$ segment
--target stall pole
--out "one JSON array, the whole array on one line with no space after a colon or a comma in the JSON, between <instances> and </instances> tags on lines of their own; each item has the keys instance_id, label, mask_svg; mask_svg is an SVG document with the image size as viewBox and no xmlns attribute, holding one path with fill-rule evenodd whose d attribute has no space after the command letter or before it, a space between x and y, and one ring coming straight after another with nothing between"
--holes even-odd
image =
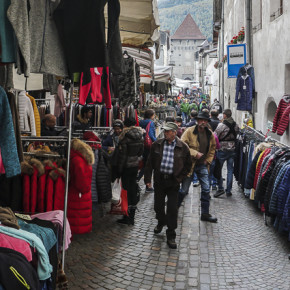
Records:
<instances>
[{"instance_id":1,"label":"stall pole","mask_svg":"<svg viewBox=\"0 0 290 290\"><path fill-rule=\"evenodd\" d=\"M69 178L70 158L71 145L72 133L71 129L72 127L72 111L73 113L72 105L73 87L74 89L73 82L72 82L70 90L69 101L69 107L70 111L69 118L69 125L68 129L69 135L68 134L67 159L66 177L65 182L65 195L64 206L63 225L63 236L62 255L62 270L64 270L65 254L65 244L66 240L65 238L66 234L67 212L68 189L69 185Z\"/></svg>"}]
</instances>

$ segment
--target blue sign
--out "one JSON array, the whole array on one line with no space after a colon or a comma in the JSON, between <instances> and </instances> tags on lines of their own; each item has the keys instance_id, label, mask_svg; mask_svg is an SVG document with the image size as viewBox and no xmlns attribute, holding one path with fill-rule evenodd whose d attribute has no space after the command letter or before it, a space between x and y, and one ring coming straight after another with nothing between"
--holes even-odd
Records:
<instances>
[{"instance_id":1,"label":"blue sign","mask_svg":"<svg viewBox=\"0 0 290 290\"><path fill-rule=\"evenodd\" d=\"M233 45L227 45L227 54L228 74L228 78L237 78L238 74L240 68L246 64L246 44L237 44Z\"/></svg>"}]
</instances>

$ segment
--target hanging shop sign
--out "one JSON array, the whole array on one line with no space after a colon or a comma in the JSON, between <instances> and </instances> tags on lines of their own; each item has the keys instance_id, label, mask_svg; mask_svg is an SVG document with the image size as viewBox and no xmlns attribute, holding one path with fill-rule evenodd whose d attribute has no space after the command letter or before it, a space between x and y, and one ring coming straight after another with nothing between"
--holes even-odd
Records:
<instances>
[{"instance_id":1,"label":"hanging shop sign","mask_svg":"<svg viewBox=\"0 0 290 290\"><path fill-rule=\"evenodd\" d=\"M246 64L246 44L238 44L234 45L227 45L227 54L228 74L228 78L237 78L239 71L240 68Z\"/></svg>"}]
</instances>

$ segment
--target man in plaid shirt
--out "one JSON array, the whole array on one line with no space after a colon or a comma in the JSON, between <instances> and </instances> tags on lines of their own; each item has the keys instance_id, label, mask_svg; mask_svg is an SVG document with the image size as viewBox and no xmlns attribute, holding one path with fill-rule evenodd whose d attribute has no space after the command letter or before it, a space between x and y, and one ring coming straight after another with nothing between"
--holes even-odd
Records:
<instances>
[{"instance_id":1,"label":"man in plaid shirt","mask_svg":"<svg viewBox=\"0 0 290 290\"><path fill-rule=\"evenodd\" d=\"M158 222L157 226L153 229L156 235L162 231L163 227L167 225L167 229L166 233L168 246L173 249L177 248L176 241L175 243L178 211L178 192L182 181L188 174L191 168L191 159L188 146L177 137L176 137L178 126L173 122L167 122L163 128L165 137L154 142L151 148L145 170L145 182L146 186L151 187L151 180L153 170L154 172L154 208ZM167 209L165 213L165 199L167 196Z\"/></svg>"}]
</instances>

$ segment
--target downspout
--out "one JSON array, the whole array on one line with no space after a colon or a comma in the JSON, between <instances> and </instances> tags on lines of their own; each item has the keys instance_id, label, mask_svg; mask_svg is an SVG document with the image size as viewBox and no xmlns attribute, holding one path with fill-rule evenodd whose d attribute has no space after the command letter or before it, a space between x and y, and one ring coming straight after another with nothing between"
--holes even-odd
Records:
<instances>
[{"instance_id":1,"label":"downspout","mask_svg":"<svg viewBox=\"0 0 290 290\"><path fill-rule=\"evenodd\" d=\"M222 44L221 50L220 59L222 59L224 55L224 1L226 0L222 0L222 32L221 38ZM221 94L222 94L221 98L222 104L223 109L224 107L224 102L225 104L224 95L224 84L225 86L224 79L224 63L222 60L222 68L221 66L222 71L221 75L222 81L221 85L222 87Z\"/></svg>"},{"instance_id":2,"label":"downspout","mask_svg":"<svg viewBox=\"0 0 290 290\"><path fill-rule=\"evenodd\" d=\"M250 0L246 0L246 33L247 53L247 62L251 64L253 64L252 51L252 13L251 9L252 5L252 1ZM256 100L255 96L253 96L252 103L252 117L254 128L255 126L255 116Z\"/></svg>"}]
</instances>

